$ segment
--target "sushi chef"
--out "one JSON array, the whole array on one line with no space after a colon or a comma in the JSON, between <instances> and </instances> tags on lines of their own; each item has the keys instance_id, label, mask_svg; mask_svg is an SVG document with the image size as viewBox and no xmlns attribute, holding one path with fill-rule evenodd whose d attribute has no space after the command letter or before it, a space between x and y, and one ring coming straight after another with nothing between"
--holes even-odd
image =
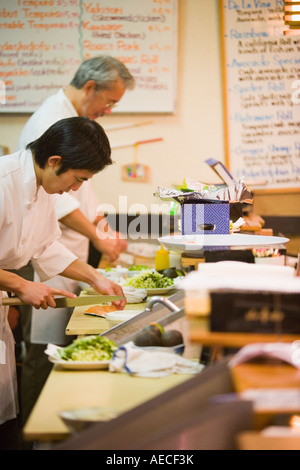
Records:
<instances>
[{"instance_id":1,"label":"sushi chef","mask_svg":"<svg viewBox=\"0 0 300 470\"><path fill-rule=\"evenodd\" d=\"M96 269L80 260L72 252L59 242L60 232L55 210L55 195L78 190L84 181L90 180L94 175L112 163L109 141L102 127L96 122L84 117L74 117L61 120L52 125L42 136L28 145L26 149L0 158L0 322L0 443L2 438L1 431L7 422L15 420L18 412L15 359L14 354L14 339L7 320L8 307L3 306L3 299L12 293L28 304L38 309L44 309L55 306L54 295L76 296L67 290L51 287L42 282L30 282L7 270L18 269L27 264L30 260L42 281L57 275L90 283L99 293L124 296L121 287L101 275ZM122 299L116 303L117 309L123 309L126 301Z\"/></svg>"},{"instance_id":2,"label":"sushi chef","mask_svg":"<svg viewBox=\"0 0 300 470\"><path fill-rule=\"evenodd\" d=\"M59 119L74 116L84 116L94 120L101 116L106 116L110 114L113 108L122 98L125 92L134 88L135 82L133 77L125 65L116 58L106 55L94 57L83 62L75 73L70 83L56 93L48 97L33 114L26 123L19 138L18 149L25 148L28 143L37 138L51 125ZM87 262L89 253L89 242L99 252L105 254L114 262L127 247L127 241L117 232L109 231L109 237L98 238L97 225L103 216L96 213L100 202L89 180L82 185L78 191L57 196L56 201L57 217L60 223L61 233L60 241L83 261ZM43 318L36 310L22 307L21 323L26 347L26 353L23 360L22 375L22 415L25 422L51 370L51 366L44 353L46 346L49 342L59 345L64 346L70 342L70 337L65 335L65 329L73 309L66 308L54 309L49 308ZM77 281L57 276L46 282L53 287L62 288L78 294L79 290L79 285ZM25 267L27 272L31 276L30 267ZM93 265L97 266L98 262L94 260Z\"/></svg>"}]
</instances>

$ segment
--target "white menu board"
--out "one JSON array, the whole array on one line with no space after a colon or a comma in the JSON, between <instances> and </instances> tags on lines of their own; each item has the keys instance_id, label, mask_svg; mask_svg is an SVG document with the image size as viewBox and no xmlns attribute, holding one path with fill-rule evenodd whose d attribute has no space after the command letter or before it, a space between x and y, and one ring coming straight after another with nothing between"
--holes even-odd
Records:
<instances>
[{"instance_id":1,"label":"white menu board","mask_svg":"<svg viewBox=\"0 0 300 470\"><path fill-rule=\"evenodd\" d=\"M33 112L46 97L54 93L61 87L68 84L82 61L97 55L110 55L119 59L127 66L136 80L135 90L126 93L114 112L174 112L176 103L177 53L177 0L105 0L100 2L95 0L45 0L41 1L29 0L1 0L0 15L0 112Z\"/></svg>"},{"instance_id":2,"label":"white menu board","mask_svg":"<svg viewBox=\"0 0 300 470\"><path fill-rule=\"evenodd\" d=\"M270 190L281 189L300 190L300 36L284 36L283 0L219 0L219 7L221 27L221 39L224 85L224 111L226 154L226 164L236 179L244 177L257 183L257 188Z\"/></svg>"}]
</instances>

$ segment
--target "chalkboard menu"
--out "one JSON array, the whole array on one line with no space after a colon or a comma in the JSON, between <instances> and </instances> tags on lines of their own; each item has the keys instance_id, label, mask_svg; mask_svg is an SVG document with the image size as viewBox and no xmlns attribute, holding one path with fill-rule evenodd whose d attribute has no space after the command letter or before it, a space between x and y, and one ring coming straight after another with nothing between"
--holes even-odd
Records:
<instances>
[{"instance_id":1,"label":"chalkboard menu","mask_svg":"<svg viewBox=\"0 0 300 470\"><path fill-rule=\"evenodd\" d=\"M235 178L244 178L255 182L254 187L271 190L282 189L300 190L300 36L284 36L283 0L219 0L224 88L224 109L226 160L227 166Z\"/></svg>"},{"instance_id":2,"label":"chalkboard menu","mask_svg":"<svg viewBox=\"0 0 300 470\"><path fill-rule=\"evenodd\" d=\"M177 0L107 0L103 1L87 0L0 0L0 112L33 112L47 96L54 93L63 86L68 84L82 61L97 55L110 55L119 59L127 66L136 80L135 90L126 93L114 112L173 112L175 108L177 64Z\"/></svg>"}]
</instances>

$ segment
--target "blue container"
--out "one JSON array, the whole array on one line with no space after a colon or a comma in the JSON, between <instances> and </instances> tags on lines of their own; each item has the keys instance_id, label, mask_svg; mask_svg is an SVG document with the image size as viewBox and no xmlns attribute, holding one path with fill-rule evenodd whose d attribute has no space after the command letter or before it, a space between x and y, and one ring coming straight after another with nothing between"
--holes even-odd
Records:
<instances>
[{"instance_id":1,"label":"blue container","mask_svg":"<svg viewBox=\"0 0 300 470\"><path fill-rule=\"evenodd\" d=\"M185 203L181 205L181 227L183 235L198 235L229 234L230 232L230 206L229 202L219 201L208 202L199 201L195 202Z\"/></svg>"}]
</instances>

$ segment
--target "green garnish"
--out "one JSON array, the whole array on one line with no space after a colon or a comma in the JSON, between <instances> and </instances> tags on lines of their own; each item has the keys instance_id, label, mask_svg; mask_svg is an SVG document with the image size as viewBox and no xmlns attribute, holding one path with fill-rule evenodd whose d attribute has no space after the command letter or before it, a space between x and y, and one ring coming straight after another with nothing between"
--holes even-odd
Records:
<instances>
[{"instance_id":1,"label":"green garnish","mask_svg":"<svg viewBox=\"0 0 300 470\"><path fill-rule=\"evenodd\" d=\"M114 342L103 336L97 335L88 336L81 338L76 339L69 345L62 349L58 350L59 358L66 361L101 361L110 360L112 357L114 352L117 348L117 346Z\"/></svg>"},{"instance_id":2,"label":"green garnish","mask_svg":"<svg viewBox=\"0 0 300 470\"><path fill-rule=\"evenodd\" d=\"M133 265L128 268L129 271L139 271L147 269L149 269L149 266L143 265Z\"/></svg>"},{"instance_id":3,"label":"green garnish","mask_svg":"<svg viewBox=\"0 0 300 470\"><path fill-rule=\"evenodd\" d=\"M161 288L165 288L173 285L174 283L173 279L164 276L156 271L152 269L147 269L149 270L144 270L140 273L135 275L131 278L127 279L122 285L127 287L129 285L136 288L144 289Z\"/></svg>"}]
</instances>

